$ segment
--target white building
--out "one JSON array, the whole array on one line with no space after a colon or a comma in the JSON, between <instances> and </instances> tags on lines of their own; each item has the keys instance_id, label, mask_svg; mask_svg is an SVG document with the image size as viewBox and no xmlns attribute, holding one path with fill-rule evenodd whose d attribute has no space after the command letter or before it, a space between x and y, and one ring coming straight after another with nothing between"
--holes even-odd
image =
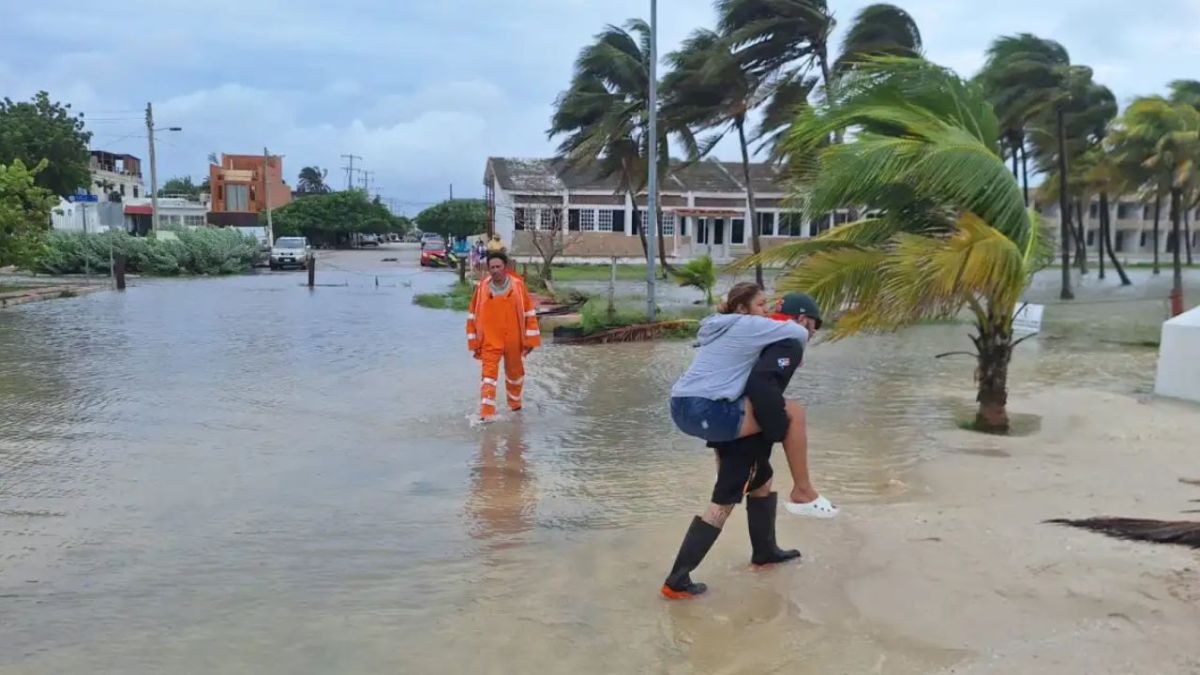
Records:
<instances>
[{"instance_id":1,"label":"white building","mask_svg":"<svg viewBox=\"0 0 1200 675\"><path fill-rule=\"evenodd\" d=\"M86 190L89 194L96 195L101 202L116 201L124 201L131 198L136 199L148 195L142 184L142 176L140 168L140 159L132 155L112 153L107 151L93 150L90 154L89 167L91 175L90 182Z\"/></svg>"},{"instance_id":2,"label":"white building","mask_svg":"<svg viewBox=\"0 0 1200 675\"><path fill-rule=\"evenodd\" d=\"M173 228L202 226L206 224L208 208L204 203L181 197L158 197L159 226L164 229ZM131 199L124 202L124 219L126 231L143 236L152 229L153 204L151 199L145 197L137 199Z\"/></svg>"},{"instance_id":3,"label":"white building","mask_svg":"<svg viewBox=\"0 0 1200 675\"><path fill-rule=\"evenodd\" d=\"M564 257L597 257L642 258L639 230L646 225L646 194L639 194L635 200L619 190L617 176L603 177L569 168L562 160L495 158L487 159L484 182L489 215L489 233L498 233L517 256L536 255L532 231L549 229L556 220L567 241ZM669 258L684 259L705 254L722 261L749 254L751 247L748 204L741 163L710 160L689 164L675 162L659 183L665 253ZM847 212L834 213L807 223L786 205L777 165L756 162L750 166L761 243L765 249L792 239L812 236L850 219Z\"/></svg>"},{"instance_id":4,"label":"white building","mask_svg":"<svg viewBox=\"0 0 1200 675\"><path fill-rule=\"evenodd\" d=\"M1168 254L1173 252L1175 244L1172 227L1169 198L1163 198L1159 215L1159 235L1156 243L1154 235L1155 206L1153 202L1146 204L1132 195L1109 200L1109 220L1114 253L1141 259L1152 257L1156 244L1160 254ZM1092 255L1101 242L1097 240L1099 229L1100 201L1096 198L1083 208L1082 219L1087 247ZM1047 225L1057 234L1060 225L1058 204L1037 206ZM1200 220L1200 209L1189 214L1192 250L1200 250L1200 227L1195 227ZM1075 213L1071 223L1077 227L1080 221L1079 214ZM1181 215L1181 234L1185 231Z\"/></svg>"}]
</instances>

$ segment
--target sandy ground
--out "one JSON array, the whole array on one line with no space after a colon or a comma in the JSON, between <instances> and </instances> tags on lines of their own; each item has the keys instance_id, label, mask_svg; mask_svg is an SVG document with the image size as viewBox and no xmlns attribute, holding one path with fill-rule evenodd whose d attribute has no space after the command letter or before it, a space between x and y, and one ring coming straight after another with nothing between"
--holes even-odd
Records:
<instances>
[{"instance_id":1,"label":"sandy ground","mask_svg":"<svg viewBox=\"0 0 1200 675\"><path fill-rule=\"evenodd\" d=\"M1159 400L1141 401L1117 395L1058 389L1013 402L1013 410L1044 415L1041 432L1025 438L990 438L963 432L946 432L938 444L959 449L926 464L927 496L912 503L858 509L846 519L863 544L847 568L843 587L857 611L884 631L935 647L966 651L967 657L941 672L966 673L1200 673L1200 550L1119 541L1087 532L1041 524L1046 518L1112 515L1170 519L1196 519L1180 512L1197 506L1200 489L1180 482L1179 477L1200 474L1200 408Z\"/></svg>"}]
</instances>

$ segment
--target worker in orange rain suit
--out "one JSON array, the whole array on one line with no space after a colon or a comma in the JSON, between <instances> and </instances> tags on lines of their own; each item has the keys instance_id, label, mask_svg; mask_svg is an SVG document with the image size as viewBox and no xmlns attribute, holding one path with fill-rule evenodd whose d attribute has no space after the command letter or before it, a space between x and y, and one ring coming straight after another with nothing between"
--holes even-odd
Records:
<instances>
[{"instance_id":1,"label":"worker in orange rain suit","mask_svg":"<svg viewBox=\"0 0 1200 675\"><path fill-rule=\"evenodd\" d=\"M467 331L468 345L476 358L482 360L482 376L480 416L487 420L496 414L496 400L500 360L504 360L506 384L505 390L509 408L515 411L521 410L524 373L523 358L540 345L540 334L533 301L522 278L508 270L508 258L503 252L489 251L487 255L488 274L479 282L468 309Z\"/></svg>"}]
</instances>

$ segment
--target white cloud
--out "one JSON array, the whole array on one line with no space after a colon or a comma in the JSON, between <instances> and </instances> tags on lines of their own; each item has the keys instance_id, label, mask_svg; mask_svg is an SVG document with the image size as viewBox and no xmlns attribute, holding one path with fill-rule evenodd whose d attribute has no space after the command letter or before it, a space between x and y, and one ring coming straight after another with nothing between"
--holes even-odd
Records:
<instances>
[{"instance_id":1,"label":"white cloud","mask_svg":"<svg viewBox=\"0 0 1200 675\"><path fill-rule=\"evenodd\" d=\"M208 152L259 152L264 145L283 155L290 175L307 163L327 167L334 184L341 184L342 153L362 155L383 194L414 203L438 200L452 181L458 194L478 194L484 158L489 155L548 155L554 147L545 136L554 97L566 86L577 50L606 24L646 15L646 0L462 0L420 1L216 0L202 4L160 0L127 0L102 12L81 0L41 0L9 10L0 51L0 89L21 99L42 88L86 111L121 111L93 124L97 144L116 144L112 149L144 154L144 130L138 117L147 100L153 100L160 123L185 127L183 132L162 136L159 173L204 175ZM1171 79L1192 76L1200 55L1200 4L1191 0L1155 0L1152 11L1124 0L1014 0L1000 4L978 0L900 0L922 27L928 57L970 76L980 67L987 44L997 35L1025 31L1059 40L1122 99L1159 90ZM714 22L710 0L680 0L660 4L660 55L669 53L693 29ZM833 1L841 32L869 0ZM63 16L87 16L87 30L64 30ZM721 151L734 156L732 144Z\"/></svg>"}]
</instances>

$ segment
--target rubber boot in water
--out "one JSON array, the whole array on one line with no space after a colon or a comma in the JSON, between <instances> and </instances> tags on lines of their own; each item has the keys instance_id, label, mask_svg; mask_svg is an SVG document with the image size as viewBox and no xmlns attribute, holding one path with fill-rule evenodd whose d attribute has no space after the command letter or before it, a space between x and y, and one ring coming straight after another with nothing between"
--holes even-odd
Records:
<instances>
[{"instance_id":1,"label":"rubber boot in water","mask_svg":"<svg viewBox=\"0 0 1200 675\"><path fill-rule=\"evenodd\" d=\"M687 532L671 571L661 589L661 594L669 599L688 599L704 593L707 589L705 584L693 582L690 577L690 572L699 566L720 534L721 529L704 522L698 515L693 520Z\"/></svg>"},{"instance_id":2,"label":"rubber boot in water","mask_svg":"<svg viewBox=\"0 0 1200 675\"><path fill-rule=\"evenodd\" d=\"M802 554L797 550L784 550L779 548L776 542L777 493L773 492L764 497L747 497L746 501L747 519L752 550L752 564L761 566L784 562L800 558Z\"/></svg>"}]
</instances>

